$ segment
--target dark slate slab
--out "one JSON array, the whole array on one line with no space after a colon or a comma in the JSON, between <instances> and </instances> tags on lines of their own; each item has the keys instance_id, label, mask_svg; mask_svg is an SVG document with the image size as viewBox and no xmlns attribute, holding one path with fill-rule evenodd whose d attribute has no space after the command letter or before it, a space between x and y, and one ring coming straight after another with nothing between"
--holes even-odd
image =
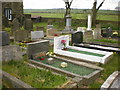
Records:
<instances>
[{"instance_id":1,"label":"dark slate slab","mask_svg":"<svg viewBox=\"0 0 120 90\"><path fill-rule=\"evenodd\" d=\"M73 33L72 34L72 39L71 37L72 43L72 44L75 43L79 43L83 42L83 32L78 31Z\"/></svg>"},{"instance_id":2,"label":"dark slate slab","mask_svg":"<svg viewBox=\"0 0 120 90\"><path fill-rule=\"evenodd\" d=\"M0 31L0 46L10 45L8 44L10 44L10 40L9 35L6 31Z\"/></svg>"},{"instance_id":3,"label":"dark slate slab","mask_svg":"<svg viewBox=\"0 0 120 90\"><path fill-rule=\"evenodd\" d=\"M33 59L33 56L37 53L44 52L48 52L49 50L49 45L50 45L48 40L41 40L43 41L39 41L27 44L27 54L29 59Z\"/></svg>"}]
</instances>

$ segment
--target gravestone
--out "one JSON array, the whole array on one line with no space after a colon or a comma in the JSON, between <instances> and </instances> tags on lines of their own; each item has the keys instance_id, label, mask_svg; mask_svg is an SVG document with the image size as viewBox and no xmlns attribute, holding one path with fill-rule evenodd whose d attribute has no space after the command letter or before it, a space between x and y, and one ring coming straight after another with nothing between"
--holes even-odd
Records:
<instances>
[{"instance_id":1,"label":"gravestone","mask_svg":"<svg viewBox=\"0 0 120 90\"><path fill-rule=\"evenodd\" d=\"M20 24L17 18L14 18L12 22L12 32L17 31L15 30L20 30Z\"/></svg>"},{"instance_id":2,"label":"gravestone","mask_svg":"<svg viewBox=\"0 0 120 90\"><path fill-rule=\"evenodd\" d=\"M1 42L0 40L0 46L2 46L9 45L10 44L10 40L9 35L6 31L0 31L0 38Z\"/></svg>"},{"instance_id":3,"label":"gravestone","mask_svg":"<svg viewBox=\"0 0 120 90\"><path fill-rule=\"evenodd\" d=\"M84 32L83 33L83 40L84 42L88 42L92 40L93 38L93 34L92 30L88 30Z\"/></svg>"},{"instance_id":4,"label":"gravestone","mask_svg":"<svg viewBox=\"0 0 120 90\"><path fill-rule=\"evenodd\" d=\"M26 39L28 39L29 32L26 30L18 30L14 32L14 40L19 42L20 41L26 41Z\"/></svg>"},{"instance_id":5,"label":"gravestone","mask_svg":"<svg viewBox=\"0 0 120 90\"><path fill-rule=\"evenodd\" d=\"M38 53L43 52L48 52L49 50L49 41L47 40L43 40L41 41L34 42L32 43L28 43L27 46L27 54L29 59L33 59L33 56Z\"/></svg>"},{"instance_id":6,"label":"gravestone","mask_svg":"<svg viewBox=\"0 0 120 90\"><path fill-rule=\"evenodd\" d=\"M42 31L31 31L31 40L38 40L42 38L44 38L44 32Z\"/></svg>"},{"instance_id":7,"label":"gravestone","mask_svg":"<svg viewBox=\"0 0 120 90\"><path fill-rule=\"evenodd\" d=\"M108 27L107 32L107 37L111 37L112 35L112 28L110 27Z\"/></svg>"},{"instance_id":8,"label":"gravestone","mask_svg":"<svg viewBox=\"0 0 120 90\"><path fill-rule=\"evenodd\" d=\"M33 23L31 19L25 19L24 24L24 29L27 30L31 30L29 31L33 30Z\"/></svg>"},{"instance_id":9,"label":"gravestone","mask_svg":"<svg viewBox=\"0 0 120 90\"><path fill-rule=\"evenodd\" d=\"M94 28L93 35L94 39L100 39L101 37L101 28L100 24L97 24L95 30Z\"/></svg>"},{"instance_id":10,"label":"gravestone","mask_svg":"<svg viewBox=\"0 0 120 90\"><path fill-rule=\"evenodd\" d=\"M52 28L54 28L53 25L47 25L47 29Z\"/></svg>"},{"instance_id":11,"label":"gravestone","mask_svg":"<svg viewBox=\"0 0 120 90\"><path fill-rule=\"evenodd\" d=\"M107 28L103 28L102 27L101 32L102 37L107 37Z\"/></svg>"},{"instance_id":12,"label":"gravestone","mask_svg":"<svg viewBox=\"0 0 120 90\"><path fill-rule=\"evenodd\" d=\"M3 47L1 48L0 49L3 49L1 50L0 51L2 54L2 61L4 62L14 60L22 60L22 50L19 46L13 45L9 45L5 46L1 46Z\"/></svg>"},{"instance_id":13,"label":"gravestone","mask_svg":"<svg viewBox=\"0 0 120 90\"><path fill-rule=\"evenodd\" d=\"M41 27L37 26L36 29L36 31L44 31L44 27Z\"/></svg>"},{"instance_id":14,"label":"gravestone","mask_svg":"<svg viewBox=\"0 0 120 90\"><path fill-rule=\"evenodd\" d=\"M48 28L50 29L47 29L46 33L47 37L54 36L59 36L60 34L61 33L57 32L57 29L52 28Z\"/></svg>"},{"instance_id":15,"label":"gravestone","mask_svg":"<svg viewBox=\"0 0 120 90\"><path fill-rule=\"evenodd\" d=\"M77 31L82 31L82 27L77 27Z\"/></svg>"},{"instance_id":16,"label":"gravestone","mask_svg":"<svg viewBox=\"0 0 120 90\"><path fill-rule=\"evenodd\" d=\"M72 39L71 37L72 44L74 43L78 43L76 44L83 42L83 32L79 31L72 33Z\"/></svg>"}]
</instances>

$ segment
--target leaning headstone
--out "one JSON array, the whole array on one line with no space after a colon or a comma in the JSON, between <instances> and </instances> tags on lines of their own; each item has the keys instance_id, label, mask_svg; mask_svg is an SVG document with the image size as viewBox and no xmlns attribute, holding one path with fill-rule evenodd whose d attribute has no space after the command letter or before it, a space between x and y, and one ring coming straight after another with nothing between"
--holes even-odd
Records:
<instances>
[{"instance_id":1,"label":"leaning headstone","mask_svg":"<svg viewBox=\"0 0 120 90\"><path fill-rule=\"evenodd\" d=\"M29 31L33 30L33 23L31 19L26 19L24 22L24 29L27 30L31 30Z\"/></svg>"},{"instance_id":2,"label":"leaning headstone","mask_svg":"<svg viewBox=\"0 0 120 90\"><path fill-rule=\"evenodd\" d=\"M29 59L33 59L35 54L42 52L46 52L45 53L49 51L49 41L47 40L43 40L41 41L34 42L32 43L28 43L27 46L27 54Z\"/></svg>"},{"instance_id":3,"label":"leaning headstone","mask_svg":"<svg viewBox=\"0 0 120 90\"><path fill-rule=\"evenodd\" d=\"M9 35L6 31L0 31L0 38L1 42L0 40L0 46L2 46L9 45L10 44L10 40Z\"/></svg>"},{"instance_id":4,"label":"leaning headstone","mask_svg":"<svg viewBox=\"0 0 120 90\"><path fill-rule=\"evenodd\" d=\"M2 48L0 48L1 49L3 50L0 50L2 53L2 61L4 62L14 60L22 60L22 50L19 46L13 45L8 45L6 46L2 46Z\"/></svg>"},{"instance_id":5,"label":"leaning headstone","mask_svg":"<svg viewBox=\"0 0 120 90\"><path fill-rule=\"evenodd\" d=\"M20 30L20 24L17 18L14 18L12 22L12 32L17 31L15 30Z\"/></svg>"},{"instance_id":6,"label":"leaning headstone","mask_svg":"<svg viewBox=\"0 0 120 90\"><path fill-rule=\"evenodd\" d=\"M14 32L14 40L19 42L20 41L26 41L24 40L28 39L29 32L26 30L18 30Z\"/></svg>"},{"instance_id":7,"label":"leaning headstone","mask_svg":"<svg viewBox=\"0 0 120 90\"><path fill-rule=\"evenodd\" d=\"M54 28L53 25L47 25L47 29L52 28Z\"/></svg>"},{"instance_id":8,"label":"leaning headstone","mask_svg":"<svg viewBox=\"0 0 120 90\"><path fill-rule=\"evenodd\" d=\"M71 37L72 44L75 43L79 43L83 42L83 32L79 31L75 31L77 32L72 33L72 39Z\"/></svg>"},{"instance_id":9,"label":"leaning headstone","mask_svg":"<svg viewBox=\"0 0 120 90\"><path fill-rule=\"evenodd\" d=\"M44 38L44 32L42 31L31 31L31 40L37 40L43 38Z\"/></svg>"}]
</instances>

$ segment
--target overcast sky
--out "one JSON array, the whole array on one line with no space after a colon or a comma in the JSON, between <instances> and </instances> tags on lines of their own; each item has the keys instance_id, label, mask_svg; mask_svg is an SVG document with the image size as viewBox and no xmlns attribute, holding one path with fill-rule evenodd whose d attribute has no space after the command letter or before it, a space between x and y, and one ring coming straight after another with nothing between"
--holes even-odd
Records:
<instances>
[{"instance_id":1,"label":"overcast sky","mask_svg":"<svg viewBox=\"0 0 120 90\"><path fill-rule=\"evenodd\" d=\"M65 8L65 4L63 0L23 0L24 8L25 9L44 9L59 8ZM75 8L86 9L91 9L93 4L94 0L73 0L73 2L71 6L71 8ZM105 0L104 4L103 5L100 9L114 10L118 5L119 0ZM96 0L98 1L98 5L104 0Z\"/></svg>"}]
</instances>

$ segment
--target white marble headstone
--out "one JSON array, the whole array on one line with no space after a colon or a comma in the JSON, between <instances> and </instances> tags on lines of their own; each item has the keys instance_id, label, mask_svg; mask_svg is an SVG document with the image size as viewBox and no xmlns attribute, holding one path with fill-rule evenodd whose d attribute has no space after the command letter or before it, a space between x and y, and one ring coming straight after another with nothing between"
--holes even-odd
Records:
<instances>
[{"instance_id":1,"label":"white marble headstone","mask_svg":"<svg viewBox=\"0 0 120 90\"><path fill-rule=\"evenodd\" d=\"M44 32L42 31L31 31L31 39L34 40L44 38Z\"/></svg>"},{"instance_id":2,"label":"white marble headstone","mask_svg":"<svg viewBox=\"0 0 120 90\"><path fill-rule=\"evenodd\" d=\"M62 35L64 36L54 37L54 50L58 49L62 49L63 47L62 42L61 44L61 40L66 40L66 47L69 46L69 35Z\"/></svg>"}]
</instances>

